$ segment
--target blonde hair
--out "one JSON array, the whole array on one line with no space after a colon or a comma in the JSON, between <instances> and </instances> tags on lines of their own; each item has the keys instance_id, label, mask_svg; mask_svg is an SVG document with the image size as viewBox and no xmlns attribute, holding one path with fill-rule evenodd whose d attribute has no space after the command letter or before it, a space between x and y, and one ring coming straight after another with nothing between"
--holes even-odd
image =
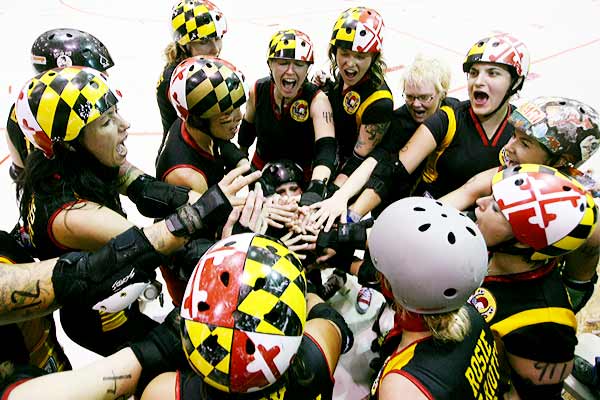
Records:
<instances>
[{"instance_id":1,"label":"blonde hair","mask_svg":"<svg viewBox=\"0 0 600 400\"><path fill-rule=\"evenodd\" d=\"M170 42L167 46L164 51L164 55L167 61L167 64L177 63L178 64L189 56L186 50L175 42Z\"/></svg>"},{"instance_id":2,"label":"blonde hair","mask_svg":"<svg viewBox=\"0 0 600 400\"><path fill-rule=\"evenodd\" d=\"M417 55L412 63L404 72L400 84L403 89L407 82L416 86L430 81L434 86L437 92L442 94L441 99L445 98L450 86L451 76L451 71L449 65L438 58L427 58L422 55Z\"/></svg>"},{"instance_id":3,"label":"blonde hair","mask_svg":"<svg viewBox=\"0 0 600 400\"><path fill-rule=\"evenodd\" d=\"M432 333L435 339L443 341L460 342L464 340L471 328L471 324L468 311L464 305L460 309L446 313L440 314L422 315L423 318L426 324Z\"/></svg>"}]
</instances>

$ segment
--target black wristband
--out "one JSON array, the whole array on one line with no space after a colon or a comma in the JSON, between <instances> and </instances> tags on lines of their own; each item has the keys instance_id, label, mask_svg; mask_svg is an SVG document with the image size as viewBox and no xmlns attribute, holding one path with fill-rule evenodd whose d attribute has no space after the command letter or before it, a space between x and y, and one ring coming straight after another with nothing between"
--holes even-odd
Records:
<instances>
[{"instance_id":1,"label":"black wristband","mask_svg":"<svg viewBox=\"0 0 600 400\"><path fill-rule=\"evenodd\" d=\"M154 218L162 218L173 212L179 207L187 203L188 199L189 188L173 185L160 181L149 175L144 174L139 176L127 187L126 194L136 206L141 214L147 217Z\"/></svg>"},{"instance_id":2,"label":"black wristband","mask_svg":"<svg viewBox=\"0 0 600 400\"><path fill-rule=\"evenodd\" d=\"M308 186L304 192L301 196L300 203L301 206L310 205L323 200L326 189L326 180L311 180Z\"/></svg>"}]
</instances>

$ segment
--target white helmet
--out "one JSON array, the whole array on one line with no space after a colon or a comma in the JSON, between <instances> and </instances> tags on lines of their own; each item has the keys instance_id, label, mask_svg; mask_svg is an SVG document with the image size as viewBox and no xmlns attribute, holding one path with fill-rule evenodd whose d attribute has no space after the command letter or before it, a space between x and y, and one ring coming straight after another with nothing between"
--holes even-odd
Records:
<instances>
[{"instance_id":1,"label":"white helmet","mask_svg":"<svg viewBox=\"0 0 600 400\"><path fill-rule=\"evenodd\" d=\"M389 283L395 299L406 310L422 314L436 314L452 311L460 308L480 285L486 275L488 259L485 241L476 224L458 210L431 199L420 197L412 197L399 200L385 209L376 221L369 238L369 248L374 265L385 277Z\"/></svg>"}]
</instances>

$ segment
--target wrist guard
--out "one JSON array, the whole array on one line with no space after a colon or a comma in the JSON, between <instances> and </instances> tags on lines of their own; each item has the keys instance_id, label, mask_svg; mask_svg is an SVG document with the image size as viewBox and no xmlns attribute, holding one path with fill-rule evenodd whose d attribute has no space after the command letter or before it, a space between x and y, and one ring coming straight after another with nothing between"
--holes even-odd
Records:
<instances>
[{"instance_id":1,"label":"wrist guard","mask_svg":"<svg viewBox=\"0 0 600 400\"><path fill-rule=\"evenodd\" d=\"M224 224L232 210L232 207L229 201L218 185L213 185L193 204L180 207L177 212L168 217L165 221L168 229L174 236L183 237L195 237L203 230L207 230L216 231L219 225Z\"/></svg>"},{"instance_id":2,"label":"wrist guard","mask_svg":"<svg viewBox=\"0 0 600 400\"><path fill-rule=\"evenodd\" d=\"M307 317L307 321L312 319L321 318L332 322L337 326L341 334L342 343L341 352L343 354L347 352L352 348L354 340L353 334L341 314L330 305L326 303L320 303L312 307Z\"/></svg>"},{"instance_id":3,"label":"wrist guard","mask_svg":"<svg viewBox=\"0 0 600 400\"><path fill-rule=\"evenodd\" d=\"M164 259L153 247L139 228L132 227L108 242L105 246L93 253L85 252L76 252L63 255L57 262L53 270L52 279L56 301L62 305L76 302L91 306L96 304L95 308L101 309L111 312L119 311L132 303L146 286L155 276L154 270L161 264Z\"/></svg>"},{"instance_id":4,"label":"wrist guard","mask_svg":"<svg viewBox=\"0 0 600 400\"><path fill-rule=\"evenodd\" d=\"M158 180L152 176L144 174L135 179L127 188L126 193L129 198L136 206L141 214L150 218L163 218L173 212L179 207L187 203L190 189L179 186L172 185Z\"/></svg>"},{"instance_id":5,"label":"wrist guard","mask_svg":"<svg viewBox=\"0 0 600 400\"><path fill-rule=\"evenodd\" d=\"M301 196L299 204L301 206L305 206L310 205L323 200L326 189L326 180L311 180L308 186L304 192Z\"/></svg>"},{"instance_id":6,"label":"wrist guard","mask_svg":"<svg viewBox=\"0 0 600 400\"><path fill-rule=\"evenodd\" d=\"M374 220L370 217L369 219L355 223L345 223L339 224L328 232L321 230L319 233L317 240L317 249L320 250L327 248L331 248L337 251L341 247L353 249L365 249L367 236L365 231L369 228L373 226Z\"/></svg>"},{"instance_id":7,"label":"wrist guard","mask_svg":"<svg viewBox=\"0 0 600 400\"><path fill-rule=\"evenodd\" d=\"M570 279L564 275L562 276L563 282L568 293L572 306L574 314L575 313L579 312L587 303L593 294L595 285L598 280L598 276L596 272L590 281L575 281Z\"/></svg>"}]
</instances>

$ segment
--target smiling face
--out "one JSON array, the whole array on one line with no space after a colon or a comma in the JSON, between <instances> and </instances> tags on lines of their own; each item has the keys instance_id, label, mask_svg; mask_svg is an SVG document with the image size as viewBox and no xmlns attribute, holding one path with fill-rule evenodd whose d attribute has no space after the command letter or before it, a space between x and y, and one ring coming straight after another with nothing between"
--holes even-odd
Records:
<instances>
[{"instance_id":1,"label":"smiling face","mask_svg":"<svg viewBox=\"0 0 600 400\"><path fill-rule=\"evenodd\" d=\"M533 164L550 165L551 157L550 153L544 148L542 144L530 136L519 130L515 130L511 138L501 151L501 157L505 166L511 166L519 164Z\"/></svg>"},{"instance_id":2,"label":"smiling face","mask_svg":"<svg viewBox=\"0 0 600 400\"><path fill-rule=\"evenodd\" d=\"M335 55L336 63L345 86L352 86L357 84L363 78L370 68L374 55L374 53L361 53L338 47Z\"/></svg>"},{"instance_id":3,"label":"smiling face","mask_svg":"<svg viewBox=\"0 0 600 400\"><path fill-rule=\"evenodd\" d=\"M474 63L470 68L468 72L468 90L470 103L474 113L478 116L485 116L497 109L502 103L504 98L511 86L512 78L508 68L500 64L486 63Z\"/></svg>"},{"instance_id":4,"label":"smiling face","mask_svg":"<svg viewBox=\"0 0 600 400\"><path fill-rule=\"evenodd\" d=\"M222 113L209 119L209 130L214 137L225 140L231 140L236 134L238 132L242 117L241 108L237 108L229 113Z\"/></svg>"},{"instance_id":5,"label":"smiling face","mask_svg":"<svg viewBox=\"0 0 600 400\"><path fill-rule=\"evenodd\" d=\"M127 137L127 130L130 124L119 115L116 106L113 106L100 117L92 122L84 128L81 140L82 145L102 164L109 167L116 167L122 165L125 160L127 153L127 149L124 142Z\"/></svg>"},{"instance_id":6,"label":"smiling face","mask_svg":"<svg viewBox=\"0 0 600 400\"><path fill-rule=\"evenodd\" d=\"M191 56L197 56L201 55L218 57L222 49L222 38L204 38L202 39L191 42L186 45Z\"/></svg>"},{"instance_id":7,"label":"smiling face","mask_svg":"<svg viewBox=\"0 0 600 400\"><path fill-rule=\"evenodd\" d=\"M407 108L413 119L418 123L422 123L438 109L441 101L441 95L436 89L432 82L405 82L404 87L404 96Z\"/></svg>"},{"instance_id":8,"label":"smiling face","mask_svg":"<svg viewBox=\"0 0 600 400\"><path fill-rule=\"evenodd\" d=\"M275 86L276 97L291 98L296 97L308 73L309 63L303 61L287 59L278 59L270 59L268 63Z\"/></svg>"},{"instance_id":9,"label":"smiling face","mask_svg":"<svg viewBox=\"0 0 600 400\"><path fill-rule=\"evenodd\" d=\"M488 247L496 245L506 241L514 237L511 225L501 211L497 203L492 196L479 198L476 202L477 207L475 210L475 214L477 218L476 223L482 234Z\"/></svg>"}]
</instances>

